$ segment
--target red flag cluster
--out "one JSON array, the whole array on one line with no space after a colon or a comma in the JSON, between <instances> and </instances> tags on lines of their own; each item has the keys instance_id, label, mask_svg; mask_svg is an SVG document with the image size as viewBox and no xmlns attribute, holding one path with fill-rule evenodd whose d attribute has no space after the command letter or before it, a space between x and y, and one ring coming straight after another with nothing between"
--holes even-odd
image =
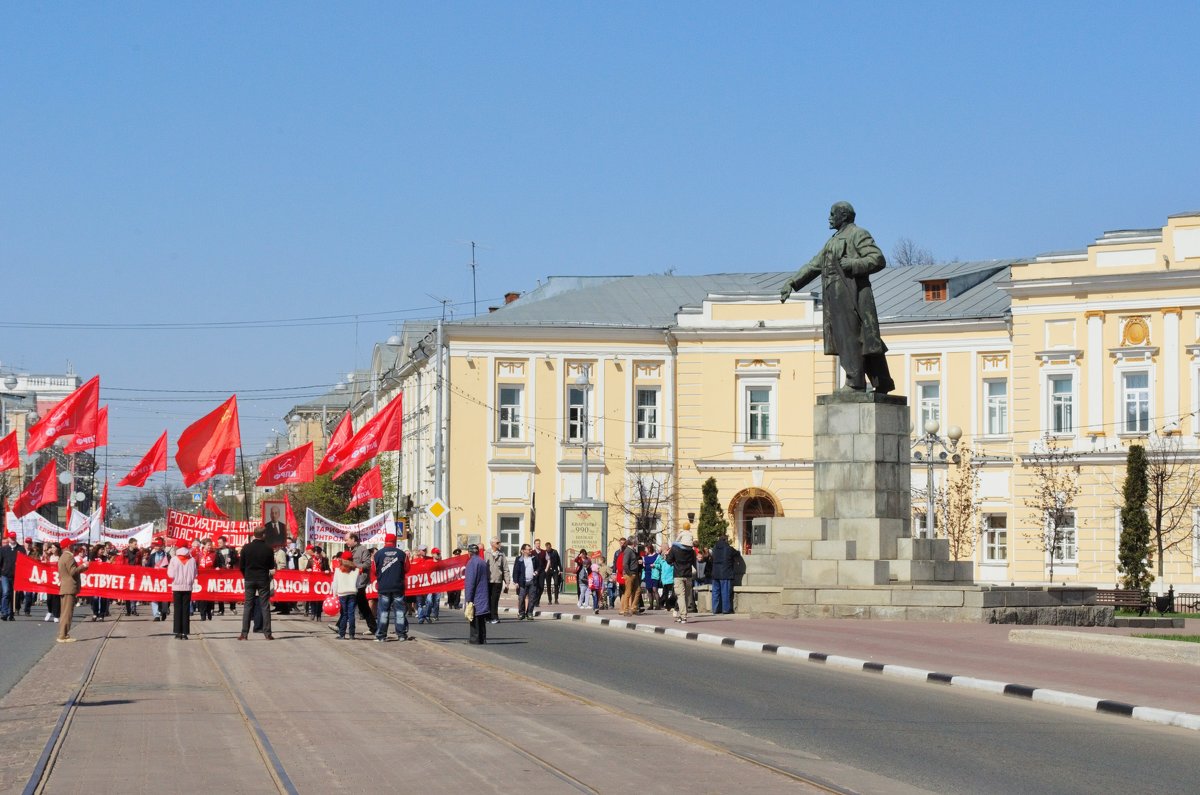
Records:
<instances>
[{"instance_id":1,"label":"red flag cluster","mask_svg":"<svg viewBox=\"0 0 1200 795\"><path fill-rule=\"evenodd\" d=\"M377 465L372 467L356 482L351 491L351 498L346 510L350 510L372 499L378 499L383 497L382 477L380 469Z\"/></svg>"},{"instance_id":2,"label":"red flag cluster","mask_svg":"<svg viewBox=\"0 0 1200 795\"><path fill-rule=\"evenodd\" d=\"M364 425L343 447L339 454L339 463L335 477L339 477L381 452L400 450L402 442L402 395L398 395Z\"/></svg>"}]
</instances>

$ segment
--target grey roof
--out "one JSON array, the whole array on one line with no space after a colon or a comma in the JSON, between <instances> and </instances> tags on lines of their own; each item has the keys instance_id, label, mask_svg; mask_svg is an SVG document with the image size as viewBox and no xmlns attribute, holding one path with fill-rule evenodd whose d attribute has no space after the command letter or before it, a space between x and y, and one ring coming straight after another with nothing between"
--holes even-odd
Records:
<instances>
[{"instance_id":1,"label":"grey roof","mask_svg":"<svg viewBox=\"0 0 1200 795\"><path fill-rule=\"evenodd\" d=\"M758 296L776 294L792 271L778 271L681 276L660 274L636 276L553 276L531 292L487 315L455 322L455 326L530 326L671 328L681 308L698 305L711 294ZM995 287L995 282L1006 276L1013 260L993 260L885 269L871 277L878 311L882 320L941 317L976 318L1001 317L1010 307L1009 294ZM925 302L921 279L948 279L949 299L941 302ZM813 283L805 292L820 293L819 283Z\"/></svg>"},{"instance_id":2,"label":"grey roof","mask_svg":"<svg viewBox=\"0 0 1200 795\"><path fill-rule=\"evenodd\" d=\"M1192 211L1185 211L1172 214L1167 217L1169 218L1175 218L1196 216L1200 216L1200 210L1194 210Z\"/></svg>"}]
</instances>

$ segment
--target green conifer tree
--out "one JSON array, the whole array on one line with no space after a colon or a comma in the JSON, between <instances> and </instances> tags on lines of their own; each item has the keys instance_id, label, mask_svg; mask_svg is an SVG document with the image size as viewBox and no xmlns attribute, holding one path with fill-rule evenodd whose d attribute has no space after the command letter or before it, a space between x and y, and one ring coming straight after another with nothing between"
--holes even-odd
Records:
<instances>
[{"instance_id":1,"label":"green conifer tree","mask_svg":"<svg viewBox=\"0 0 1200 795\"><path fill-rule=\"evenodd\" d=\"M698 542L702 548L711 548L718 538L727 533L728 529L728 523L724 516L718 497L718 490L715 477L711 477L702 485L702 502L697 527Z\"/></svg>"},{"instance_id":2,"label":"green conifer tree","mask_svg":"<svg viewBox=\"0 0 1200 795\"><path fill-rule=\"evenodd\" d=\"M1131 445L1127 458L1127 465L1124 486L1124 503L1121 510L1121 527L1118 570L1122 574L1121 586L1128 589L1145 590L1154 579L1149 567L1150 547L1150 526L1146 511L1146 505L1149 489L1147 458L1143 446Z\"/></svg>"}]
</instances>

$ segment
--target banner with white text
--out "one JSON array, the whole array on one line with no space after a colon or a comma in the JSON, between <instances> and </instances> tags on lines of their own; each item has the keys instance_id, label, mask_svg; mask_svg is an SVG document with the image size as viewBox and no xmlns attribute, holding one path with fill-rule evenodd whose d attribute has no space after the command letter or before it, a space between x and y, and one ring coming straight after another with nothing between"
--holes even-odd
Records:
<instances>
[{"instance_id":1,"label":"banner with white text","mask_svg":"<svg viewBox=\"0 0 1200 795\"><path fill-rule=\"evenodd\" d=\"M369 545L382 542L386 534L395 534L396 528L392 510L390 510L357 524L341 524L325 518L308 507L305 520L307 543L342 543L349 532L357 533L362 544Z\"/></svg>"},{"instance_id":2,"label":"banner with white text","mask_svg":"<svg viewBox=\"0 0 1200 795\"><path fill-rule=\"evenodd\" d=\"M193 543L209 538L225 536L232 547L239 548L249 542L254 523L246 521L225 520L198 516L194 514L168 509L166 521L166 534L175 540L184 540Z\"/></svg>"}]
</instances>

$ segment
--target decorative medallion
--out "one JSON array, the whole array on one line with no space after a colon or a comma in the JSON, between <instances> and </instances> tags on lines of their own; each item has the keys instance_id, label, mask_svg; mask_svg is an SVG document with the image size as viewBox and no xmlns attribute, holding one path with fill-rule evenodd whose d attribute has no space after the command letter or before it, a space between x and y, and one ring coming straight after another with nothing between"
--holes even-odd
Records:
<instances>
[{"instance_id":1,"label":"decorative medallion","mask_svg":"<svg viewBox=\"0 0 1200 795\"><path fill-rule=\"evenodd\" d=\"M1122 330L1122 337L1121 342L1122 346L1140 346L1147 345L1150 337L1149 328L1146 317L1142 316L1135 316L1124 319Z\"/></svg>"}]
</instances>

